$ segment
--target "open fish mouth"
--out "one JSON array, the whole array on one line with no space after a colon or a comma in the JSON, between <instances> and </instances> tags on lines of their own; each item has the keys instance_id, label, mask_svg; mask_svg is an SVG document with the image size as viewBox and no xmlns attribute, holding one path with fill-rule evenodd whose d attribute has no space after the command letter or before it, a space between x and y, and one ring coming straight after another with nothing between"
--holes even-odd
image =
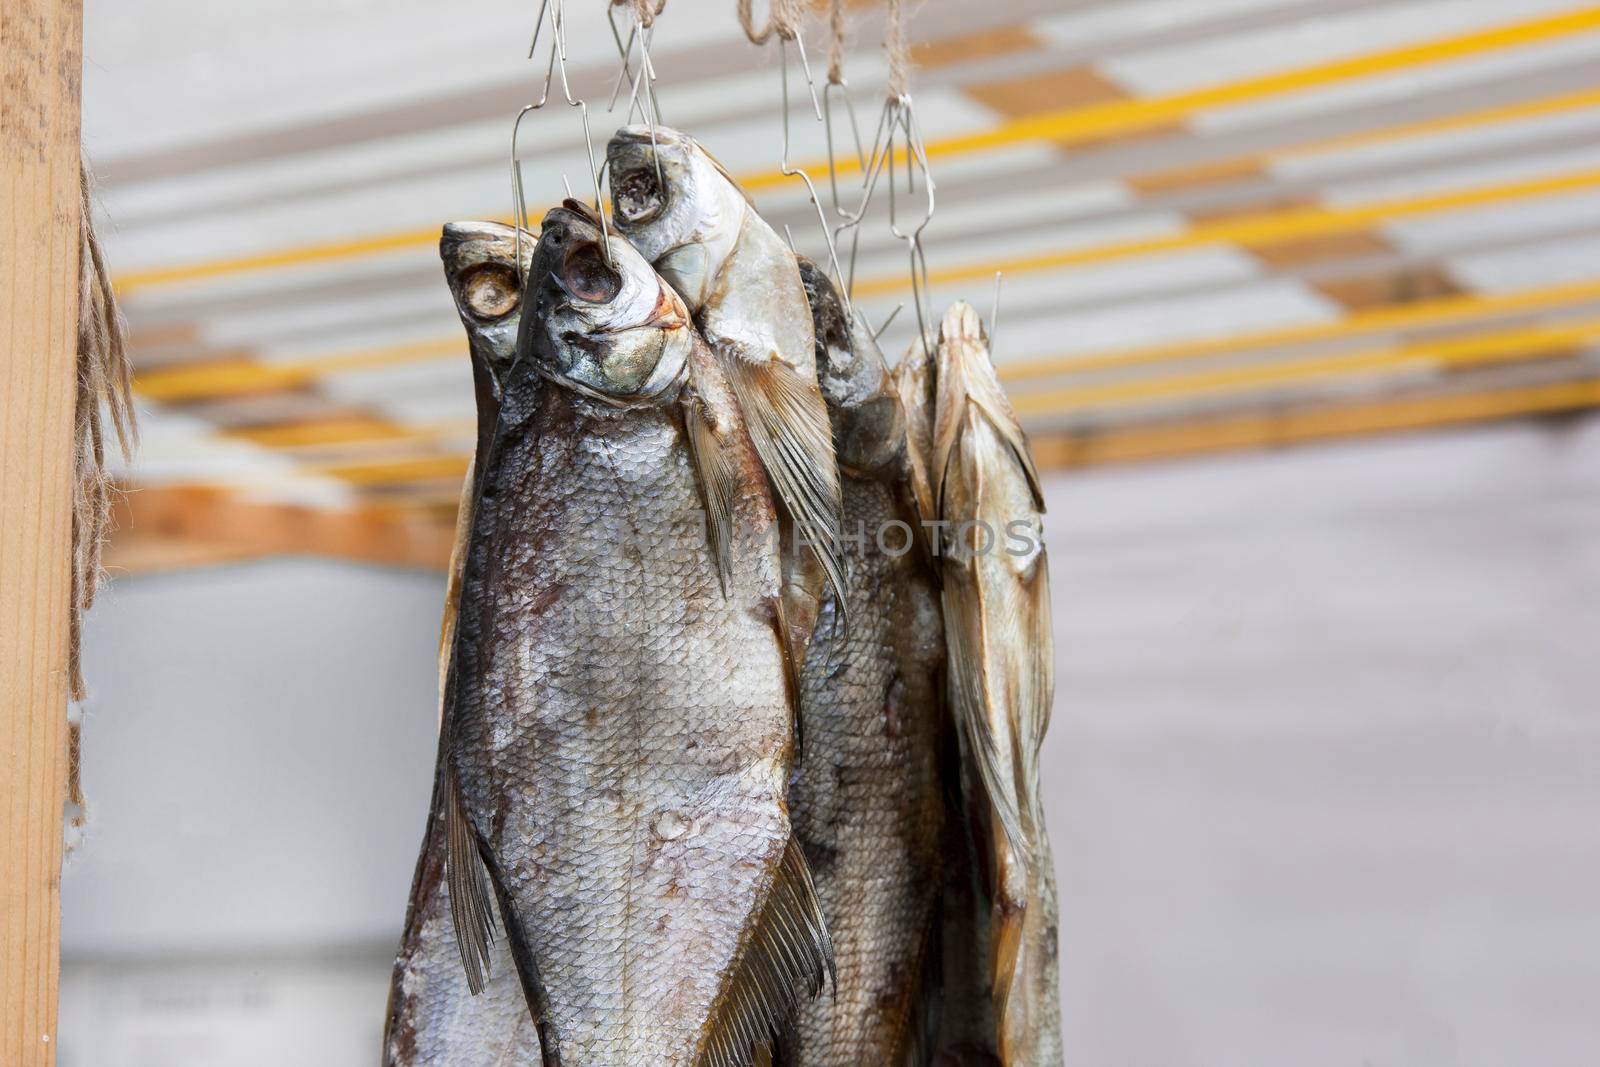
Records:
<instances>
[{"instance_id":1,"label":"open fish mouth","mask_svg":"<svg viewBox=\"0 0 1600 1067\"><path fill-rule=\"evenodd\" d=\"M630 223L645 223L657 217L665 207L665 193L653 167L642 163L638 167L613 175L613 204L615 212L624 220Z\"/></svg>"}]
</instances>

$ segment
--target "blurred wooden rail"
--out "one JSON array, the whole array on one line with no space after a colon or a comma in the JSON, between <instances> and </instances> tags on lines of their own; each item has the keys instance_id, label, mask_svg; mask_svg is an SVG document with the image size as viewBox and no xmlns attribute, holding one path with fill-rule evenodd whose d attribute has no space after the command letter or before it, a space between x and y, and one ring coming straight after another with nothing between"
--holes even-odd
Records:
<instances>
[{"instance_id":1,"label":"blurred wooden rail","mask_svg":"<svg viewBox=\"0 0 1600 1067\"><path fill-rule=\"evenodd\" d=\"M0 806L0 1063L10 1067L47 1067L55 1062L59 944L59 892L66 772L66 718L79 246L81 0L0 0L0 204L0 452Z\"/></svg>"}]
</instances>

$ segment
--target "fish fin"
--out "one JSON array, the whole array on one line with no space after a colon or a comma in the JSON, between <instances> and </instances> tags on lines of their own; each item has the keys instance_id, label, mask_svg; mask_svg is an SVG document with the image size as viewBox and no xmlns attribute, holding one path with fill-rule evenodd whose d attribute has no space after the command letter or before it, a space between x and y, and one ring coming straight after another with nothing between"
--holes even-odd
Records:
<instances>
[{"instance_id":1,"label":"fish fin","mask_svg":"<svg viewBox=\"0 0 1600 1067\"><path fill-rule=\"evenodd\" d=\"M715 345L758 455L776 493L823 568L830 583L843 603L847 582L847 570L841 542L841 489L829 419L818 384L769 353L754 358L726 341Z\"/></svg>"},{"instance_id":2,"label":"fish fin","mask_svg":"<svg viewBox=\"0 0 1600 1067\"><path fill-rule=\"evenodd\" d=\"M905 354L894 372L894 381L905 415L906 455L911 494L919 519L932 522L938 515L931 479L934 417L934 364L919 338Z\"/></svg>"},{"instance_id":3,"label":"fish fin","mask_svg":"<svg viewBox=\"0 0 1600 1067\"><path fill-rule=\"evenodd\" d=\"M803 668L819 622L824 602L830 599L826 576L817 558L809 553L802 555L786 552L782 558L782 603L791 668L797 676Z\"/></svg>"},{"instance_id":4,"label":"fish fin","mask_svg":"<svg viewBox=\"0 0 1600 1067\"><path fill-rule=\"evenodd\" d=\"M746 1067L761 1050L771 1050L805 995L814 999L830 981L837 990L837 975L833 949L808 865L797 841L791 835L761 915L747 937L739 963L723 990L697 1067Z\"/></svg>"},{"instance_id":5,"label":"fish fin","mask_svg":"<svg viewBox=\"0 0 1600 1067\"><path fill-rule=\"evenodd\" d=\"M935 389L937 397L936 414L929 474L936 500L943 502L943 489L956 439L967 416L968 403L982 412L1010 451L1025 476L1037 511L1045 512L1041 481L1026 436L994 371L982 323L971 306L959 301L947 312L942 324L938 345Z\"/></svg>"},{"instance_id":6,"label":"fish fin","mask_svg":"<svg viewBox=\"0 0 1600 1067\"><path fill-rule=\"evenodd\" d=\"M739 462L726 438L729 428L716 426L712 414L692 387L685 391L683 404L688 443L705 507L707 534L724 596L729 594L732 578L733 507L740 491L742 474Z\"/></svg>"},{"instance_id":7,"label":"fish fin","mask_svg":"<svg viewBox=\"0 0 1600 1067\"><path fill-rule=\"evenodd\" d=\"M447 770L442 801L445 806L445 828L447 843L446 875L451 914L463 963L471 993L476 996L485 988L495 928L490 902L488 881L479 849L477 836L467 815L455 776Z\"/></svg>"},{"instance_id":8,"label":"fish fin","mask_svg":"<svg viewBox=\"0 0 1600 1067\"><path fill-rule=\"evenodd\" d=\"M440 718L442 724L448 675L453 651L463 576L470 537L474 510L476 457L473 458L465 475L458 507L452 547L449 559L445 601L441 621L439 652Z\"/></svg>"},{"instance_id":9,"label":"fish fin","mask_svg":"<svg viewBox=\"0 0 1600 1067\"><path fill-rule=\"evenodd\" d=\"M945 583L943 600L952 711L961 730L965 757L975 766L1002 832L1018 855L1026 856L1029 850L1021 812L1017 775L1015 723L994 708L987 663L990 621L984 609L982 592L970 573Z\"/></svg>"}]
</instances>

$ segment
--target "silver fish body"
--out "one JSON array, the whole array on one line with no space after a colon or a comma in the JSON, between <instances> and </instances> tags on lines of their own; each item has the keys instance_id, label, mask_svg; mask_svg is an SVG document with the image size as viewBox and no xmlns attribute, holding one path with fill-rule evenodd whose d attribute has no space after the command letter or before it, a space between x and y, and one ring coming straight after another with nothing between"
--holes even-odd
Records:
<instances>
[{"instance_id":1,"label":"silver fish body","mask_svg":"<svg viewBox=\"0 0 1600 1067\"><path fill-rule=\"evenodd\" d=\"M811 861L838 962L837 992L804 1007L783 1047L783 1067L837 1067L924 1062L938 1013L940 932L939 923L946 799L942 769L948 734L942 698L943 630L934 573L912 534L917 520L907 492L903 411L879 350L866 329L852 329L834 288L813 264L801 261L816 326L819 378L830 412L842 473L846 551L851 573L846 628L834 596L825 600L800 677L805 746L790 798L796 832Z\"/></svg>"},{"instance_id":2,"label":"silver fish body","mask_svg":"<svg viewBox=\"0 0 1600 1067\"><path fill-rule=\"evenodd\" d=\"M1061 1058L1056 901L1050 848L1039 797L1039 753L1053 700L1053 653L1047 560L1043 540L1043 495L1029 447L996 376L979 318L969 306L957 303L946 315L940 329L933 378L936 398L929 470L935 504L943 526L941 569L952 708L962 739L965 794L986 877L987 930L981 930L1000 1063L1006 1067L1057 1067Z\"/></svg>"},{"instance_id":3,"label":"silver fish body","mask_svg":"<svg viewBox=\"0 0 1600 1067\"><path fill-rule=\"evenodd\" d=\"M847 579L839 541L841 494L826 406L817 385L812 322L795 254L758 213L732 177L693 138L663 127L634 126L619 130L608 146L616 224L683 297L707 341L721 361L776 496L816 556L833 588L843 593Z\"/></svg>"},{"instance_id":4,"label":"silver fish body","mask_svg":"<svg viewBox=\"0 0 1600 1067\"><path fill-rule=\"evenodd\" d=\"M476 998L472 995L453 927L445 881L446 838L443 818L430 816L413 883L407 917L395 963L385 1027L383 1062L386 1067L449 1067L497 1063L538 1063L541 1051L516 972L502 944L494 950L487 987ZM521 293L517 270L517 239L512 228L496 223L453 223L445 227L440 246L446 277L467 334L485 434L493 429L501 379L513 359L520 317ZM468 472L458 524L458 543L452 558L441 637L441 689L453 641L463 542L471 523L473 476ZM524 266L532 251L533 239L523 237Z\"/></svg>"},{"instance_id":5,"label":"silver fish body","mask_svg":"<svg viewBox=\"0 0 1600 1067\"><path fill-rule=\"evenodd\" d=\"M826 943L804 868L792 846L785 797L792 747L792 707L780 613L773 505L733 406L681 303L625 242L612 238L608 265L595 220L571 203L546 217L530 275L518 354L504 381L496 427L481 470L448 692L444 812L471 847L450 851L449 893L471 972L492 961L486 933L495 902L548 1066L721 1065L749 1055L807 986L821 985ZM709 545L707 507L738 534ZM718 499L701 490L708 469L717 471ZM472 866L481 859L494 900ZM790 971L773 975L778 958L794 961Z\"/></svg>"}]
</instances>

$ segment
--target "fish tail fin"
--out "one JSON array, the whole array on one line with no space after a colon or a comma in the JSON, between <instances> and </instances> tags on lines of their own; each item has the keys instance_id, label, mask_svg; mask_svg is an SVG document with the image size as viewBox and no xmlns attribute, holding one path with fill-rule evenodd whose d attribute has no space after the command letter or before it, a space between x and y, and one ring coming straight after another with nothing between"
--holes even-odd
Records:
<instances>
[{"instance_id":1,"label":"fish tail fin","mask_svg":"<svg viewBox=\"0 0 1600 1067\"><path fill-rule=\"evenodd\" d=\"M768 1053L804 997L815 998L830 981L837 990L837 974L833 949L810 870L797 841L791 835L761 916L748 936L738 966L725 987L697 1067L741 1067Z\"/></svg>"},{"instance_id":2,"label":"fish tail fin","mask_svg":"<svg viewBox=\"0 0 1600 1067\"><path fill-rule=\"evenodd\" d=\"M817 384L777 358L753 358L724 344L717 346L754 445L775 492L817 558L842 603L848 574L841 537L842 519L841 489L827 409Z\"/></svg>"},{"instance_id":3,"label":"fish tail fin","mask_svg":"<svg viewBox=\"0 0 1600 1067\"><path fill-rule=\"evenodd\" d=\"M451 914L470 991L474 995L481 993L486 984L495 929L490 902L488 879L478 847L477 837L467 816L454 774L447 771L444 785L445 827L447 842L446 877Z\"/></svg>"}]
</instances>

